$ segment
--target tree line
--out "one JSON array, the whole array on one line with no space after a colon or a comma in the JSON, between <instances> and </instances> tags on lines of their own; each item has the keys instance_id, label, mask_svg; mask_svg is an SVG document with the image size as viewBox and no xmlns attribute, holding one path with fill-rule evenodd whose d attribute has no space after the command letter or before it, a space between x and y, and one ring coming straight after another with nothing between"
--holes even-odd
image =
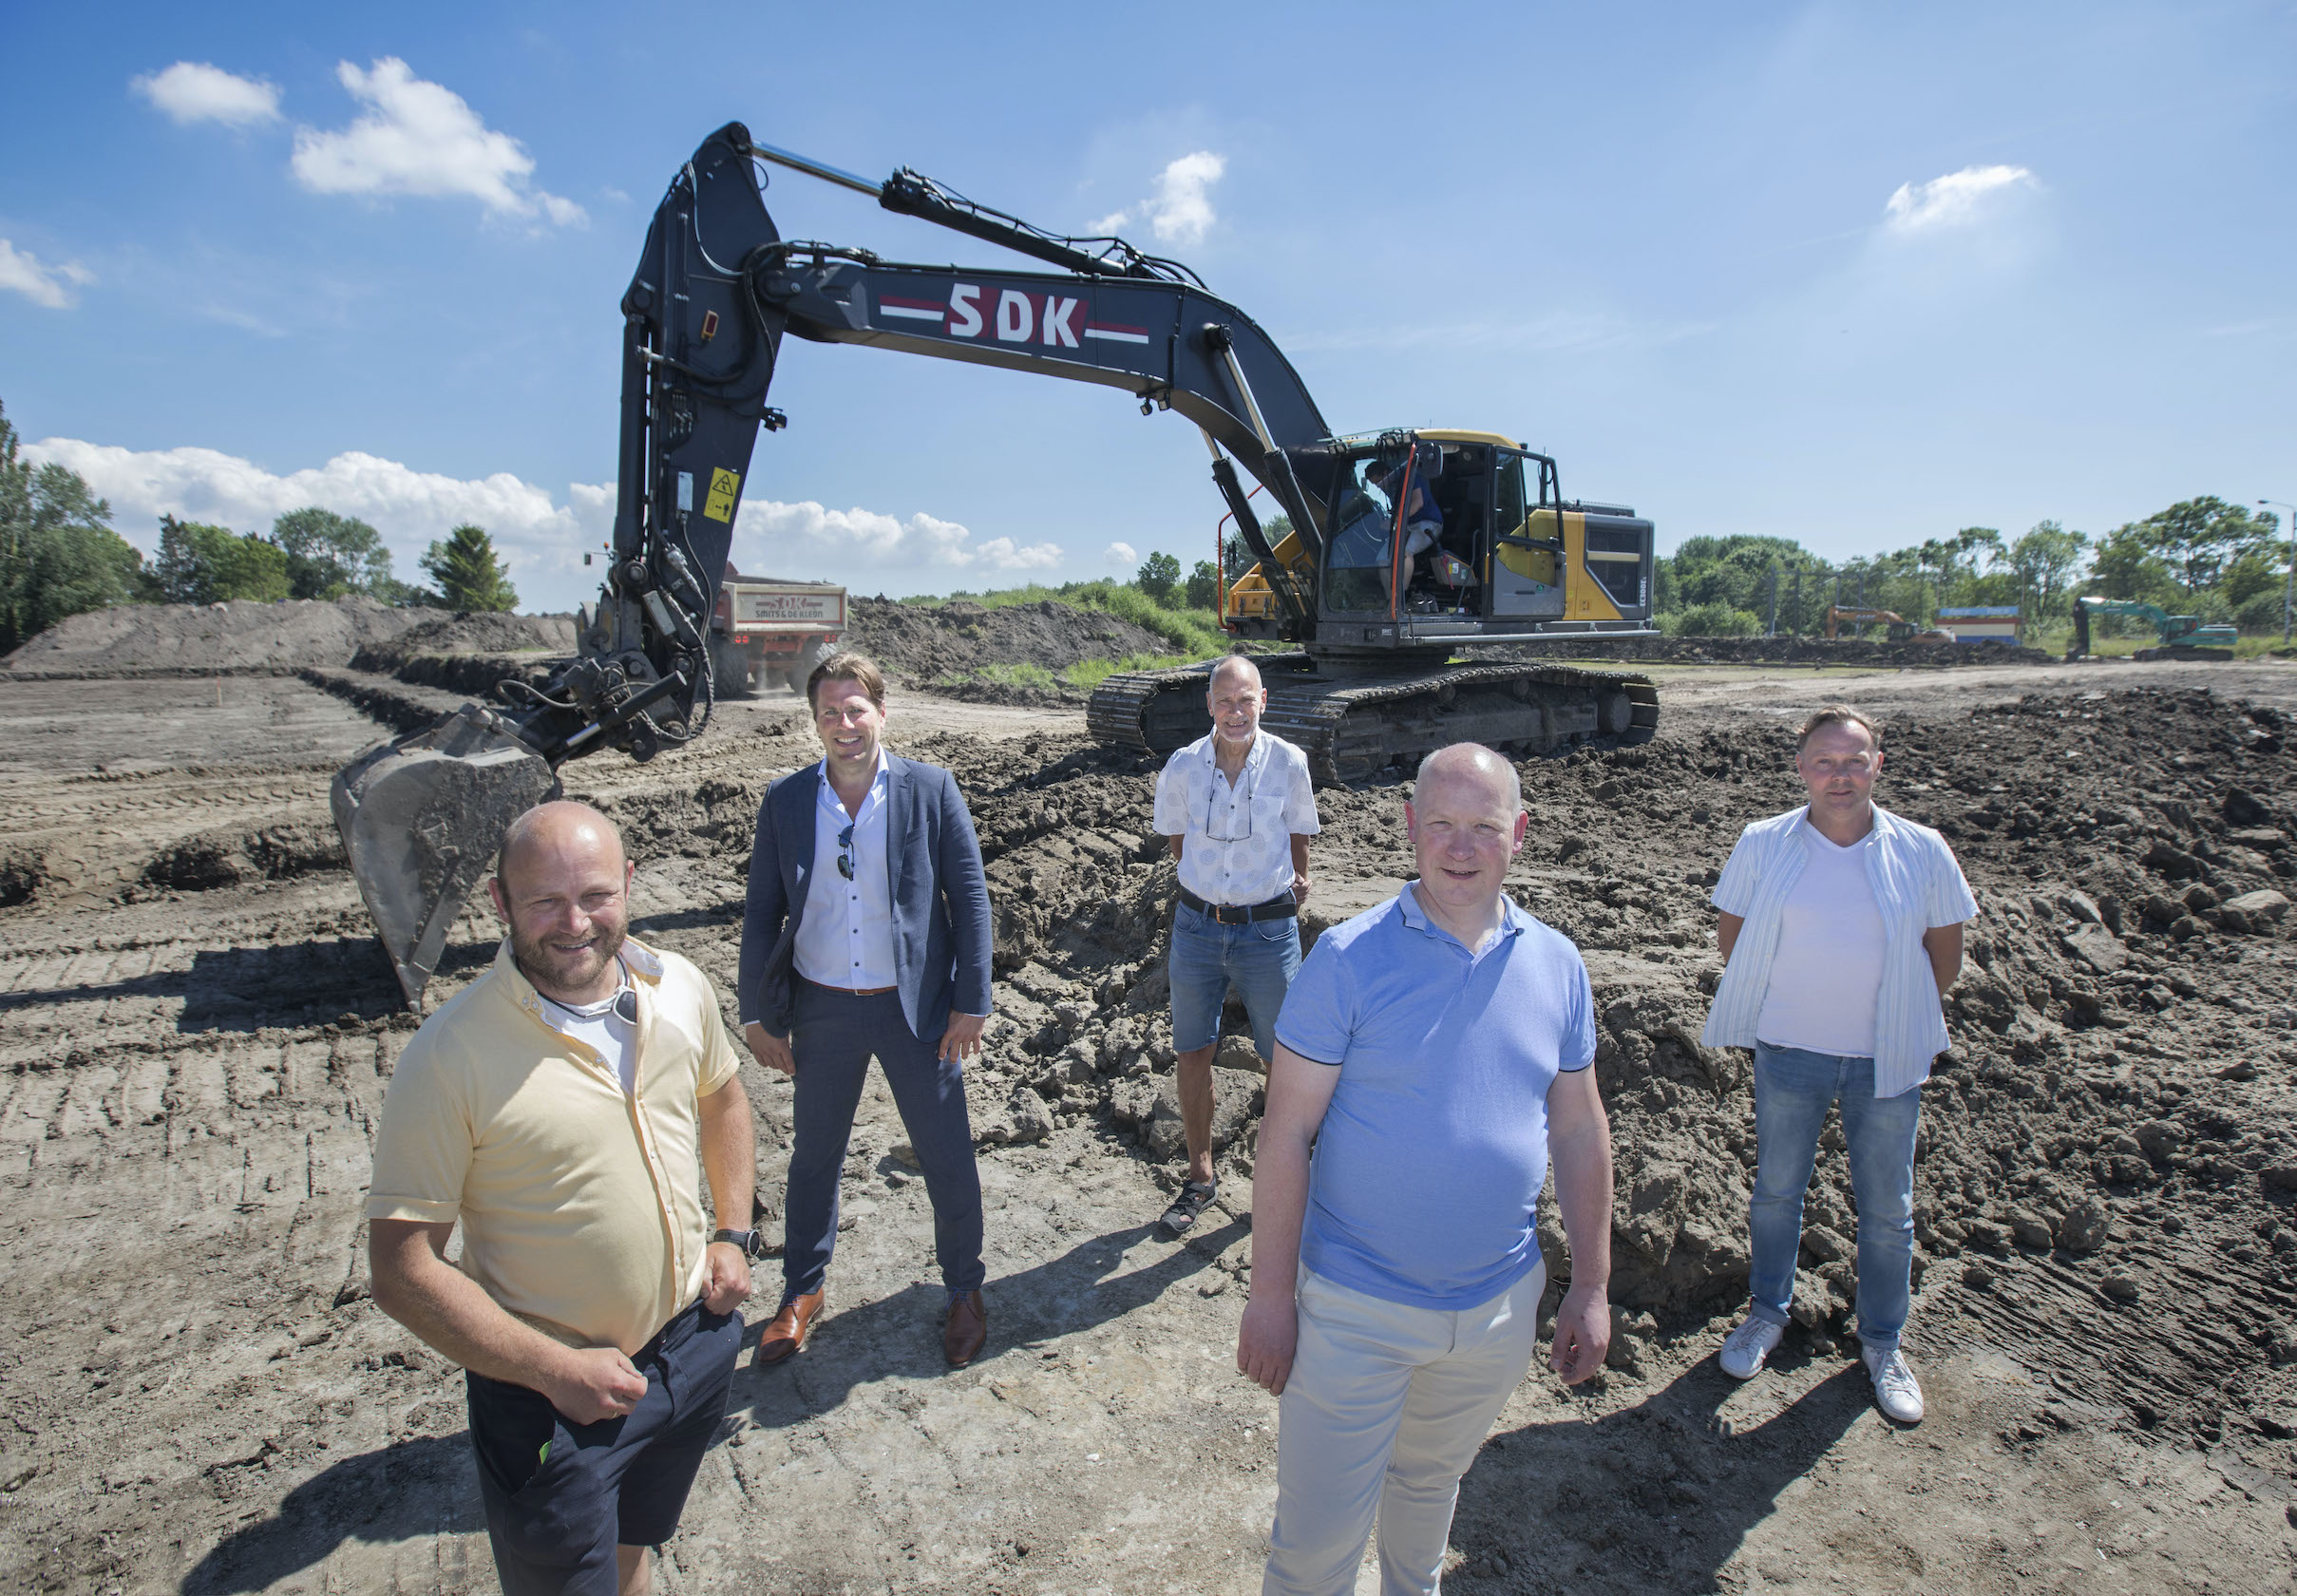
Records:
<instances>
[{"instance_id":1,"label":"tree line","mask_svg":"<svg viewBox=\"0 0 2297 1596\"><path fill-rule=\"evenodd\" d=\"M2207 496L2184 501L2095 538L2047 520L2013 539L1991 527L1974 526L1901 550L1832 563L1785 538L1745 535L1691 538L1657 561L1655 609L1664 630L1685 636L1745 636L1775 628L1781 633L1819 633L1830 604L1891 610L1915 624L1931 624L1942 607L2017 605L2028 634L2066 621L2074 598L2083 595L2142 601L2256 634L2282 631L2289 554L2276 516Z\"/></svg>"},{"instance_id":2,"label":"tree line","mask_svg":"<svg viewBox=\"0 0 2297 1596\"><path fill-rule=\"evenodd\" d=\"M461 611L515 609L518 597L484 528L465 522L430 544L418 562L433 585L425 588L399 580L379 532L363 521L313 505L277 516L268 532L237 532L226 526L162 516L158 550L148 559L112 528L108 502L94 496L80 474L53 462L36 467L21 457L19 437L0 406L0 654L72 615L121 603L212 603L232 600L333 599L355 594L398 606L427 605Z\"/></svg>"}]
</instances>

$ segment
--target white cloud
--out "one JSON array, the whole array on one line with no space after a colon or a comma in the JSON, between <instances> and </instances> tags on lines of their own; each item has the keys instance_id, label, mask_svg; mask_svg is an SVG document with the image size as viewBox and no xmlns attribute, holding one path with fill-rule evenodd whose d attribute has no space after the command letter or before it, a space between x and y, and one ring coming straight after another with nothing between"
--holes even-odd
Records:
<instances>
[{"instance_id":1,"label":"white cloud","mask_svg":"<svg viewBox=\"0 0 2297 1596\"><path fill-rule=\"evenodd\" d=\"M1886 203L1886 226L1898 233L1908 234L1968 225L1982 218L2004 191L2022 187L2040 187L2039 181L2027 168L2003 164L1971 167L1919 183L1903 183Z\"/></svg>"},{"instance_id":2,"label":"white cloud","mask_svg":"<svg viewBox=\"0 0 2297 1596\"><path fill-rule=\"evenodd\" d=\"M1064 558L1060 546L1050 542L1023 545L1002 536L976 544L968 527L920 512L902 518L862 508L835 511L810 501L789 504L769 500L743 502L736 521L736 563L745 569L777 570L793 560L813 560L839 571L855 572L868 568L911 570L923 567L1024 570L1052 568Z\"/></svg>"},{"instance_id":3,"label":"white cloud","mask_svg":"<svg viewBox=\"0 0 2297 1596\"><path fill-rule=\"evenodd\" d=\"M1153 194L1135 207L1123 208L1084 224L1088 235L1111 235L1136 217L1147 221L1159 241L1189 247L1201 242L1217 218L1208 192L1224 174L1226 160L1216 153L1199 150L1169 162L1157 178Z\"/></svg>"},{"instance_id":4,"label":"white cloud","mask_svg":"<svg viewBox=\"0 0 2297 1596\"><path fill-rule=\"evenodd\" d=\"M587 219L579 204L530 186L535 162L516 138L489 128L465 100L443 86L416 78L403 60L386 56L364 72L348 61L338 64L337 74L345 88L367 108L348 128L332 132L297 128L291 166L297 180L314 193L476 198L492 213L522 218L541 216L562 226Z\"/></svg>"},{"instance_id":5,"label":"white cloud","mask_svg":"<svg viewBox=\"0 0 2297 1596\"><path fill-rule=\"evenodd\" d=\"M180 61L160 72L132 78L130 87L180 125L210 120L232 127L266 124L278 120L279 89L268 81L241 77L206 63Z\"/></svg>"},{"instance_id":6,"label":"white cloud","mask_svg":"<svg viewBox=\"0 0 2297 1596\"><path fill-rule=\"evenodd\" d=\"M151 553L161 514L222 524L241 532L266 531L279 514L312 504L367 521L382 533L402 580L422 581L419 555L458 522L474 522L488 530L528 609L566 609L594 598L604 568L581 563L611 541L617 500L615 484L569 484L562 499L508 472L463 480L357 451L340 453L320 466L278 474L243 458L195 446L142 451L66 438L47 438L24 446L34 465L54 462L81 474L93 493L109 501L122 534ZM902 518L861 508L834 512L818 504L754 500L741 505L732 557L741 569L858 582L932 570L1034 571L1056 568L1064 558L1057 543L1022 544L1004 537L977 542L966 526L921 513Z\"/></svg>"},{"instance_id":7,"label":"white cloud","mask_svg":"<svg viewBox=\"0 0 2297 1596\"><path fill-rule=\"evenodd\" d=\"M1130 544L1122 542L1113 542L1104 552L1104 561L1124 568L1133 568L1138 562L1139 557L1136 550Z\"/></svg>"},{"instance_id":8,"label":"white cloud","mask_svg":"<svg viewBox=\"0 0 2297 1596\"><path fill-rule=\"evenodd\" d=\"M1224 172L1224 158L1207 151L1196 151L1171 162L1160 175L1155 194L1148 203L1148 214L1155 236L1167 242L1191 245L1200 242L1216 218L1207 192Z\"/></svg>"},{"instance_id":9,"label":"white cloud","mask_svg":"<svg viewBox=\"0 0 2297 1596\"><path fill-rule=\"evenodd\" d=\"M614 491L575 484L565 504L554 503L550 493L505 471L469 480L415 470L400 463L355 451L336 455L322 466L277 475L243 458L192 446L145 452L66 438L48 438L24 446L27 457L40 464L56 462L82 475L92 492L111 502L122 533L149 550L156 546L156 522L163 514L223 524L241 532L264 531L286 510L315 504L370 522L390 545L401 580L421 580L417 559L430 542L465 520L485 527L517 579L579 569L580 555L611 527ZM522 592L522 598L532 604L541 595Z\"/></svg>"},{"instance_id":10,"label":"white cloud","mask_svg":"<svg viewBox=\"0 0 2297 1596\"><path fill-rule=\"evenodd\" d=\"M75 301L68 284L80 287L94 281L94 275L77 261L68 261L50 267L28 251L17 251L9 239L0 237L0 289L24 294L36 303L50 309L69 308Z\"/></svg>"}]
</instances>

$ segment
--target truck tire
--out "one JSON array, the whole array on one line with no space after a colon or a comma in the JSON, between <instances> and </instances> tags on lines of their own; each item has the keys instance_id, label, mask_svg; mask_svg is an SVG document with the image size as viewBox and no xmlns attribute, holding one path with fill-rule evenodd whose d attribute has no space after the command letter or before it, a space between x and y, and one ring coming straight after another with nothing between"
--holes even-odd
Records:
<instances>
[{"instance_id":1,"label":"truck tire","mask_svg":"<svg viewBox=\"0 0 2297 1596\"><path fill-rule=\"evenodd\" d=\"M816 667L838 652L838 646L830 639L818 636L808 639L801 649L789 669L788 679L791 690L803 694L807 680Z\"/></svg>"},{"instance_id":2,"label":"truck tire","mask_svg":"<svg viewBox=\"0 0 2297 1596\"><path fill-rule=\"evenodd\" d=\"M713 695L720 699L747 698L752 694L749 656L739 645L721 634L712 633L709 644Z\"/></svg>"}]
</instances>

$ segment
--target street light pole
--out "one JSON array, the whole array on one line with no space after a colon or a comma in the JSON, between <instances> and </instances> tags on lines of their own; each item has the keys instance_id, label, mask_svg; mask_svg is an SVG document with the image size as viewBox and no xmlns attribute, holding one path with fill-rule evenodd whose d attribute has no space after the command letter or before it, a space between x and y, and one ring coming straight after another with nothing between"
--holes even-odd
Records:
<instances>
[{"instance_id":1,"label":"street light pole","mask_svg":"<svg viewBox=\"0 0 2297 1596\"><path fill-rule=\"evenodd\" d=\"M2257 502L2262 506L2279 507L2290 513L2288 524L2290 552L2288 576L2285 581L2285 618L2284 647L2290 645L2292 634L2292 609L2297 606L2297 508L2282 502L2262 499Z\"/></svg>"}]
</instances>

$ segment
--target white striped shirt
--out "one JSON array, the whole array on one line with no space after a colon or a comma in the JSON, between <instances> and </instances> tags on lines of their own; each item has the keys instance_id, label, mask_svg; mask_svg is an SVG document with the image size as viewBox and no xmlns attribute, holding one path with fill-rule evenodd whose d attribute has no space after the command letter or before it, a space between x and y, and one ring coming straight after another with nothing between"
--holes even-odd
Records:
<instances>
[{"instance_id":1,"label":"white striped shirt","mask_svg":"<svg viewBox=\"0 0 2297 1596\"><path fill-rule=\"evenodd\" d=\"M1878 805L1873 808L1873 843L1865 850L1866 871L1885 925L1885 960L1875 1004L1875 1096L1897 1096L1927 1080L1931 1060L1949 1044L1937 986L1922 938L1930 929L1961 923L1974 917L1978 908L1950 848L1937 831L1896 816ZM1786 901L1810 856L1798 835L1808 806L1745 826L1711 896L1714 907L1745 921L1720 980L1702 1037L1704 1045L1752 1047L1773 974Z\"/></svg>"}]
</instances>

